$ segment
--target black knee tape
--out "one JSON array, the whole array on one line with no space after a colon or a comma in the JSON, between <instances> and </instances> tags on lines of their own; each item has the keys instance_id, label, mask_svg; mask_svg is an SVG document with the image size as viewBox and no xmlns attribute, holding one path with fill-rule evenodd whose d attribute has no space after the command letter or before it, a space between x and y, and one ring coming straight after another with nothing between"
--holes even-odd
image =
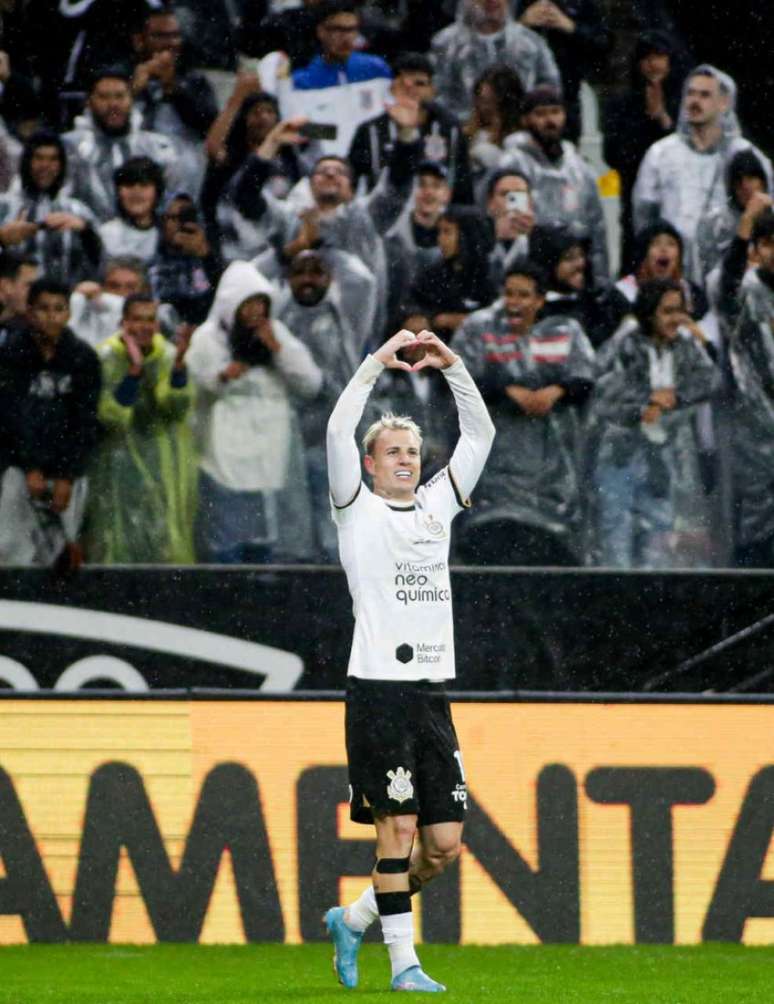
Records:
<instances>
[{"instance_id":1,"label":"black knee tape","mask_svg":"<svg viewBox=\"0 0 774 1004\"><path fill-rule=\"evenodd\" d=\"M388 893L376 893L376 899L378 912L381 917L398 915L411 913L410 897L408 892L390 892Z\"/></svg>"},{"instance_id":2,"label":"black knee tape","mask_svg":"<svg viewBox=\"0 0 774 1004\"><path fill-rule=\"evenodd\" d=\"M382 874L401 874L409 871L410 861L409 857L403 858L382 858L378 859L375 867L376 872Z\"/></svg>"}]
</instances>

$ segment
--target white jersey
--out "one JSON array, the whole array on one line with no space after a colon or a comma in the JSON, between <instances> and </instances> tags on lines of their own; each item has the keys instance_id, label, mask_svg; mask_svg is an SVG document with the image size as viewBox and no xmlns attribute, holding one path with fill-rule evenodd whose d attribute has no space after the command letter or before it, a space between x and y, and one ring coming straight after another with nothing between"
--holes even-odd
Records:
<instances>
[{"instance_id":1,"label":"white jersey","mask_svg":"<svg viewBox=\"0 0 774 1004\"><path fill-rule=\"evenodd\" d=\"M349 675L367 679L406 681L447 679L455 676L452 604L449 569L449 550L452 519L461 511L482 470L495 432L484 403L461 360L444 370L458 405L462 435L449 465L416 491L413 504L401 505L373 494L360 479L360 460L353 436L366 400L383 366L369 356L344 390L328 425L329 474L334 518L338 529L340 553L353 601L355 629L348 670Z\"/></svg>"},{"instance_id":2,"label":"white jersey","mask_svg":"<svg viewBox=\"0 0 774 1004\"><path fill-rule=\"evenodd\" d=\"M454 678L455 672L452 606L449 570L449 549L452 518L463 508L447 466L416 492L414 505L399 507L374 494L363 483L352 504L333 511L338 530L341 560L353 600L355 627L348 674L369 679L409 680Z\"/></svg>"}]
</instances>

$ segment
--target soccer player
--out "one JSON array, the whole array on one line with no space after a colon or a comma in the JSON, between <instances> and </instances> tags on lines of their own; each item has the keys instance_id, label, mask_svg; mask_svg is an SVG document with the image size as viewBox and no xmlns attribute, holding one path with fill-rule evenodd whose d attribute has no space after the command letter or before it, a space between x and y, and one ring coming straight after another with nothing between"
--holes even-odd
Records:
<instances>
[{"instance_id":1,"label":"soccer player","mask_svg":"<svg viewBox=\"0 0 774 1004\"><path fill-rule=\"evenodd\" d=\"M334 966L344 987L357 986L357 954L365 930L378 914L392 965L392 990L438 992L446 989L422 971L414 947L410 897L459 856L467 793L463 766L443 681L455 675L452 611L448 562L451 521L466 505L486 461L496 431L481 397L462 361L433 333L402 330L364 360L341 395L327 425L327 444L330 490L342 562L354 604L355 628L349 663L346 708L346 738L351 794L351 819L376 827L376 859L372 884L349 908L333 907L324 917L335 947ZM460 437L448 465L420 488L422 431L410 418L385 415L368 429L364 439L365 467L373 482L372 491L362 481L355 432L371 390L385 367L413 372L428 366L441 369L451 389L459 413Z\"/></svg>"}]
</instances>

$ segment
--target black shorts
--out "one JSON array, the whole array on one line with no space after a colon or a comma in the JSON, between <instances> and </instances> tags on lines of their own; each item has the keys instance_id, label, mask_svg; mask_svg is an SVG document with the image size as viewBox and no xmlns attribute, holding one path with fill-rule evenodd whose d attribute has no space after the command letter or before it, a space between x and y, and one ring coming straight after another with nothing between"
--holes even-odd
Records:
<instances>
[{"instance_id":1,"label":"black shorts","mask_svg":"<svg viewBox=\"0 0 774 1004\"><path fill-rule=\"evenodd\" d=\"M372 681L349 677L347 685L346 714L346 739L350 786L350 816L354 822L373 823L373 816L410 814L419 816L418 826L464 820L467 795L463 765L444 684L426 681L410 682Z\"/></svg>"}]
</instances>

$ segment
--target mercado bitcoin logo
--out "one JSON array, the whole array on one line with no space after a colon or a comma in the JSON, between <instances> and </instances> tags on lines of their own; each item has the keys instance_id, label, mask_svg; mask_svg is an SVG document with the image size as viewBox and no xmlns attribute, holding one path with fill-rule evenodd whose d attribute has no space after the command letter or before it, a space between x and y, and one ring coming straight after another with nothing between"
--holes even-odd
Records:
<instances>
[{"instance_id":1,"label":"mercado bitcoin logo","mask_svg":"<svg viewBox=\"0 0 774 1004\"><path fill-rule=\"evenodd\" d=\"M0 941L227 942L320 940L323 909L356 893L369 879L374 850L370 829L349 822L341 705L339 701L6 700L0 706ZM764 759L774 721L774 705L482 704L462 702L454 710L468 785L465 849L458 868L422 894L417 917L425 942L693 943L706 939L774 943L774 904L770 848L774 819L774 767Z\"/></svg>"}]
</instances>

